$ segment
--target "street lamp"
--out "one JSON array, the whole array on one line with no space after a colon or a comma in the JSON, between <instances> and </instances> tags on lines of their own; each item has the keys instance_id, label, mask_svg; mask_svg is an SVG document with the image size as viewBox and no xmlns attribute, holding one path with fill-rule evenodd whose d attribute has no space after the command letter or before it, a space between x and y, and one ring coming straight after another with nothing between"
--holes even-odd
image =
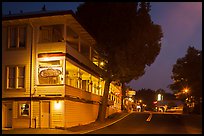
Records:
<instances>
[{"instance_id":1,"label":"street lamp","mask_svg":"<svg viewBox=\"0 0 204 136\"><path fill-rule=\"evenodd\" d=\"M188 89L187 87L183 89L183 93L185 94L186 98L188 98L189 91L189 87Z\"/></svg>"},{"instance_id":2,"label":"street lamp","mask_svg":"<svg viewBox=\"0 0 204 136\"><path fill-rule=\"evenodd\" d=\"M162 101L163 99L163 95L162 94L158 94L157 97L157 101Z\"/></svg>"},{"instance_id":3,"label":"street lamp","mask_svg":"<svg viewBox=\"0 0 204 136\"><path fill-rule=\"evenodd\" d=\"M188 88L184 88L184 93L186 93L187 94L189 90Z\"/></svg>"}]
</instances>

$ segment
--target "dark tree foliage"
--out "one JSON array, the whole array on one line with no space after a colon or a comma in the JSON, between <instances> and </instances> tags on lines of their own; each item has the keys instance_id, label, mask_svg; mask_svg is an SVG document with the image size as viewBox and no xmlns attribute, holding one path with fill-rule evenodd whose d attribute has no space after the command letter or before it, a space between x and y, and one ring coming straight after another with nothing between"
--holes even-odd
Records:
<instances>
[{"instance_id":1,"label":"dark tree foliage","mask_svg":"<svg viewBox=\"0 0 204 136\"><path fill-rule=\"evenodd\" d=\"M156 100L156 92L154 90L148 89L143 89L145 88L142 89L137 91L135 96L134 96L136 100L140 100L141 98L142 102L143 103L147 105L146 109L152 109L156 106L152 103Z\"/></svg>"},{"instance_id":2,"label":"dark tree foliage","mask_svg":"<svg viewBox=\"0 0 204 136\"><path fill-rule=\"evenodd\" d=\"M164 93L164 97L163 95L164 99L165 100L176 100L176 98L174 94L168 93Z\"/></svg>"},{"instance_id":3,"label":"dark tree foliage","mask_svg":"<svg viewBox=\"0 0 204 136\"><path fill-rule=\"evenodd\" d=\"M174 83L169 85L170 89L174 92L176 93L182 91L185 87L189 88L189 92L188 93L193 96L202 97L202 51L197 50L193 47L188 47L187 53L185 56L185 57L177 59L177 60L176 64L173 65L173 69L172 71L173 75L171 77L174 81Z\"/></svg>"},{"instance_id":4,"label":"dark tree foliage","mask_svg":"<svg viewBox=\"0 0 204 136\"><path fill-rule=\"evenodd\" d=\"M146 109L149 110L153 110L155 107L157 105L153 103L157 100L157 96L159 93L162 94L163 98L163 101L171 101L167 103L168 108L169 107L173 107L177 105L171 100L176 100L176 99L175 95L170 93L166 93L166 91L162 89L159 89L155 91L150 89L143 89L145 88L142 89L137 91L135 96L133 97L137 100L141 100L140 99L143 101L141 102L147 105Z\"/></svg>"},{"instance_id":5,"label":"dark tree foliage","mask_svg":"<svg viewBox=\"0 0 204 136\"><path fill-rule=\"evenodd\" d=\"M100 54L102 56L107 59L106 73L104 78L106 81L102 103L103 106L107 104L108 89L111 81L119 80L122 83L128 83L133 79L137 79L142 76L145 72L145 67L151 65L160 51L161 45L160 41L163 35L161 29L159 25L153 23L149 14L150 8L150 4L145 2L136 3L123 3L117 2L119 3L103 2L98 3L90 2L86 2L77 7L76 15L79 21L96 40L97 42L96 48ZM102 109L103 111L107 109Z\"/></svg>"}]
</instances>

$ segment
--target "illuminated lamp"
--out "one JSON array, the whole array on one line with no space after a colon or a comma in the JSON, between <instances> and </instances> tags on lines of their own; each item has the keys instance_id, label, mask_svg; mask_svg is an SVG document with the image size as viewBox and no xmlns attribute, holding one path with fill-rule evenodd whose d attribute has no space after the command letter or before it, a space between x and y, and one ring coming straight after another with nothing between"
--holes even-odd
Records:
<instances>
[{"instance_id":1,"label":"illuminated lamp","mask_svg":"<svg viewBox=\"0 0 204 136\"><path fill-rule=\"evenodd\" d=\"M157 104L157 101L152 102L155 104Z\"/></svg>"},{"instance_id":2,"label":"illuminated lamp","mask_svg":"<svg viewBox=\"0 0 204 136\"><path fill-rule=\"evenodd\" d=\"M54 104L54 108L57 110L61 109L61 103L58 101L57 100Z\"/></svg>"},{"instance_id":3,"label":"illuminated lamp","mask_svg":"<svg viewBox=\"0 0 204 136\"><path fill-rule=\"evenodd\" d=\"M104 62L103 61L99 63L101 64L99 65L104 66Z\"/></svg>"}]
</instances>

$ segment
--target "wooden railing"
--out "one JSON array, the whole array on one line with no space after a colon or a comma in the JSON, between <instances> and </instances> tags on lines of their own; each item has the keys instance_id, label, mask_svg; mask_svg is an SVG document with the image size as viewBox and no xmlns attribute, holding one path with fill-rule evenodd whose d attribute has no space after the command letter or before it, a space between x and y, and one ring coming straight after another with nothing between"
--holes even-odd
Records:
<instances>
[{"instance_id":1,"label":"wooden railing","mask_svg":"<svg viewBox=\"0 0 204 136\"><path fill-rule=\"evenodd\" d=\"M78 88L73 87L68 85L65 85L65 95L71 96L74 97L79 97L77 98L93 101L97 101L97 102L101 101L101 96L94 94L90 92L85 91Z\"/></svg>"},{"instance_id":2,"label":"wooden railing","mask_svg":"<svg viewBox=\"0 0 204 136\"><path fill-rule=\"evenodd\" d=\"M65 86L63 85L55 85L57 86L53 85L52 86L50 85L51 86L45 85L47 86L39 85L38 85L36 89L37 92L36 93L37 96L64 96L65 92L64 94L65 90Z\"/></svg>"}]
</instances>

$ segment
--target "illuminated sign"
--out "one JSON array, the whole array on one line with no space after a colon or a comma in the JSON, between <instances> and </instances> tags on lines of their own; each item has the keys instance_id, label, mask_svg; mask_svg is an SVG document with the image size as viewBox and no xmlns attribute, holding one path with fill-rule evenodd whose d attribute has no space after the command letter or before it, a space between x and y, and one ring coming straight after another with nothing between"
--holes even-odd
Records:
<instances>
[{"instance_id":1,"label":"illuminated sign","mask_svg":"<svg viewBox=\"0 0 204 136\"><path fill-rule=\"evenodd\" d=\"M128 91L128 96L131 96L136 94L136 92L134 91Z\"/></svg>"},{"instance_id":2,"label":"illuminated sign","mask_svg":"<svg viewBox=\"0 0 204 136\"><path fill-rule=\"evenodd\" d=\"M163 100L163 96L160 94L158 94L157 101L162 101Z\"/></svg>"},{"instance_id":3,"label":"illuminated sign","mask_svg":"<svg viewBox=\"0 0 204 136\"><path fill-rule=\"evenodd\" d=\"M55 77L59 76L62 72L58 69L54 69L48 68L49 69L45 69L40 72L40 76L45 77Z\"/></svg>"}]
</instances>

